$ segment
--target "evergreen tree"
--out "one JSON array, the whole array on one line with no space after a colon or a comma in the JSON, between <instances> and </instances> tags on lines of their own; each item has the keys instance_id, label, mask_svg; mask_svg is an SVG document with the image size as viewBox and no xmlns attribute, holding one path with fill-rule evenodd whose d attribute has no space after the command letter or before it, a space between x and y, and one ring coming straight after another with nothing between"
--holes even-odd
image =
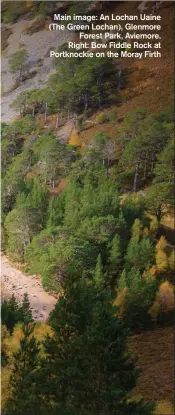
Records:
<instances>
[{"instance_id":1,"label":"evergreen tree","mask_svg":"<svg viewBox=\"0 0 175 415\"><path fill-rule=\"evenodd\" d=\"M13 293L11 297L9 300L4 300L2 301L1 312L1 318L2 324L6 326L9 331L12 332L15 325L20 320L19 317L19 308L18 303Z\"/></svg>"},{"instance_id":2,"label":"evergreen tree","mask_svg":"<svg viewBox=\"0 0 175 415\"><path fill-rule=\"evenodd\" d=\"M19 73L19 80L21 81L24 73L27 68L28 59L28 55L25 49L21 49L13 53L9 59L10 71L13 73Z\"/></svg>"},{"instance_id":3,"label":"evergreen tree","mask_svg":"<svg viewBox=\"0 0 175 415\"><path fill-rule=\"evenodd\" d=\"M12 390L11 398L9 399L5 413L5 414L10 415L16 414L21 415L33 415L42 414L41 409L41 402L38 401L38 397L35 377L34 377L39 365L39 356L40 348L38 343L33 335L34 328L34 324L28 324L23 324L23 336L20 342L20 346L18 351L14 355L14 364L12 374L10 378L10 386Z\"/></svg>"},{"instance_id":4,"label":"evergreen tree","mask_svg":"<svg viewBox=\"0 0 175 415\"><path fill-rule=\"evenodd\" d=\"M56 197L55 196L51 197L49 203L48 208L48 212L47 227L49 227L53 228L61 224L62 224L64 216L64 197L62 194Z\"/></svg>"},{"instance_id":5,"label":"evergreen tree","mask_svg":"<svg viewBox=\"0 0 175 415\"><path fill-rule=\"evenodd\" d=\"M135 368L135 364L128 353L126 348L127 332L122 323L116 318L116 309L111 303L111 297L108 292L96 290L93 285L88 287L84 279L72 286L58 302L55 309L51 314L50 318L50 322L56 332L52 338L48 337L45 343L45 347L46 359L42 362L41 373L42 373L48 400L58 407L66 409L72 408L76 409L77 413L82 409L86 410L88 414L99 414L103 415L115 414L151 414L151 409L152 405L146 405L142 402L132 403L128 401L128 394L135 386L139 373L138 369Z\"/></svg>"},{"instance_id":6,"label":"evergreen tree","mask_svg":"<svg viewBox=\"0 0 175 415\"><path fill-rule=\"evenodd\" d=\"M32 317L32 312L31 310L29 298L27 293L24 293L24 294L21 306L19 310L20 315L21 314L20 318L22 322L31 322L33 320Z\"/></svg>"},{"instance_id":7,"label":"evergreen tree","mask_svg":"<svg viewBox=\"0 0 175 415\"><path fill-rule=\"evenodd\" d=\"M157 284L155 279L148 275L146 279L142 277L140 271L134 267L126 276L126 278L128 289L125 296L125 305L124 314L123 318L127 326L133 329L137 327L138 328L144 329L151 326L151 320L148 311L152 304L155 299L157 287Z\"/></svg>"},{"instance_id":8,"label":"evergreen tree","mask_svg":"<svg viewBox=\"0 0 175 415\"><path fill-rule=\"evenodd\" d=\"M94 274L94 282L96 287L99 288L103 285L104 281L103 267L101 257L101 256L99 253L97 260L96 266Z\"/></svg>"},{"instance_id":9,"label":"evergreen tree","mask_svg":"<svg viewBox=\"0 0 175 415\"><path fill-rule=\"evenodd\" d=\"M121 272L121 262L122 258L121 249L120 239L119 235L115 235L115 236L112 241L110 253L110 269L113 275L119 276Z\"/></svg>"}]
</instances>

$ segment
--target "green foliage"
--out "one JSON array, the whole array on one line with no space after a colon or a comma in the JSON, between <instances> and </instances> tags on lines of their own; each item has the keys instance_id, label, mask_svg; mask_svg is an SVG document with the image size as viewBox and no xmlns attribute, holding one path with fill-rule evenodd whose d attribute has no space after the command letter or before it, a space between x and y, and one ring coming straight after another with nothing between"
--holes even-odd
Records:
<instances>
[{"instance_id":1,"label":"green foliage","mask_svg":"<svg viewBox=\"0 0 175 415\"><path fill-rule=\"evenodd\" d=\"M2 188L2 209L5 214L7 214L13 207L18 193L25 191L26 187L25 181L24 180L27 173L30 169L32 165L32 154L31 150L27 149L25 149L22 153L16 156L7 170L6 175L3 181Z\"/></svg>"},{"instance_id":2,"label":"green foliage","mask_svg":"<svg viewBox=\"0 0 175 415\"><path fill-rule=\"evenodd\" d=\"M23 324L23 336L20 342L20 346L18 351L14 353L14 365L12 373L10 379L10 385L12 389L12 393L10 398L7 404L7 414L16 414L23 415L24 413L27 415L33 414L40 413L40 403L38 403L37 393L35 384L33 382L33 378L38 367L39 360L39 356L40 348L38 343L33 335L34 328L34 324L28 324Z\"/></svg>"},{"instance_id":3,"label":"green foliage","mask_svg":"<svg viewBox=\"0 0 175 415\"><path fill-rule=\"evenodd\" d=\"M65 202L63 192L60 196L56 197L55 196L51 197L49 203L48 208L48 212L47 227L55 229L54 228L62 224L63 223Z\"/></svg>"},{"instance_id":4,"label":"green foliage","mask_svg":"<svg viewBox=\"0 0 175 415\"><path fill-rule=\"evenodd\" d=\"M27 66L28 59L28 55L25 49L21 49L13 53L9 59L9 61L10 71L13 73L19 73L20 80Z\"/></svg>"},{"instance_id":5,"label":"green foliage","mask_svg":"<svg viewBox=\"0 0 175 415\"><path fill-rule=\"evenodd\" d=\"M127 289L125 296L124 315L123 318L126 324L132 329L145 329L151 327L152 323L148 311L154 300L156 295L157 285L156 281L148 273L146 278L142 277L139 270L137 268L133 267L130 272L127 272L121 276L121 280L119 280L119 293L126 285Z\"/></svg>"},{"instance_id":6,"label":"green foliage","mask_svg":"<svg viewBox=\"0 0 175 415\"><path fill-rule=\"evenodd\" d=\"M135 220L135 219L139 219L143 221L144 217L145 207L145 202L143 197L141 196L137 197L132 194L126 197L122 205L122 211L125 219L127 223L130 227L132 226Z\"/></svg>"},{"instance_id":7,"label":"green foliage","mask_svg":"<svg viewBox=\"0 0 175 415\"><path fill-rule=\"evenodd\" d=\"M6 326L10 333L12 332L16 324L20 322L21 323L28 321L32 321L32 315L30 307L30 305L27 293L25 293L22 301L21 305L18 303L13 294L9 300L3 300L1 308L1 316L2 324Z\"/></svg>"},{"instance_id":8,"label":"green foliage","mask_svg":"<svg viewBox=\"0 0 175 415\"><path fill-rule=\"evenodd\" d=\"M94 274L94 278L93 278L95 286L98 288L101 288L99 287L103 286L104 282L103 267L101 257L101 256L99 253L97 260L96 266Z\"/></svg>"},{"instance_id":9,"label":"green foliage","mask_svg":"<svg viewBox=\"0 0 175 415\"><path fill-rule=\"evenodd\" d=\"M157 115L151 115L147 117L145 111L140 110L131 112L131 113L125 120L121 128L121 135L123 143L125 147L119 162L120 171L122 171L121 176L122 183L132 183L134 193L138 188L139 186L143 185L146 181L154 178L154 166L157 159L166 146L169 139L172 138L172 124L169 120L169 117L165 112Z\"/></svg>"},{"instance_id":10,"label":"green foliage","mask_svg":"<svg viewBox=\"0 0 175 415\"><path fill-rule=\"evenodd\" d=\"M52 375L53 383L52 388L49 383L47 375L43 377L46 381L48 396L54 401L61 402L64 408L68 404L77 408L77 414L83 408L90 414L97 413L112 414L139 413L139 407L141 412L151 413L149 408L141 403L135 404L135 412L127 399L128 392L134 387L139 371L134 367L134 362L130 357L126 349L126 345L127 331L115 316L116 309L111 304L109 293L102 291L95 290L94 285L88 288L85 280L80 280L69 289L65 296L60 298L55 309L51 314L50 319L50 323L54 328L55 334L52 338L48 338L45 343L45 348L47 356L45 361L42 366L43 374L48 372Z\"/></svg>"},{"instance_id":11,"label":"green foliage","mask_svg":"<svg viewBox=\"0 0 175 415\"><path fill-rule=\"evenodd\" d=\"M106 121L107 121L107 117L105 113L104 112L100 112L96 117L95 120L97 123L102 124Z\"/></svg>"},{"instance_id":12,"label":"green foliage","mask_svg":"<svg viewBox=\"0 0 175 415\"><path fill-rule=\"evenodd\" d=\"M115 122L117 122L118 116L118 110L117 108L113 108L108 114L107 119L108 117L108 121Z\"/></svg>"},{"instance_id":13,"label":"green foliage","mask_svg":"<svg viewBox=\"0 0 175 415\"><path fill-rule=\"evenodd\" d=\"M148 237L144 237L139 241L133 237L132 237L128 246L126 256L126 262L129 267L135 266L137 268L143 271L144 270L152 264L154 259L154 252L152 243Z\"/></svg>"},{"instance_id":14,"label":"green foliage","mask_svg":"<svg viewBox=\"0 0 175 415\"><path fill-rule=\"evenodd\" d=\"M109 270L110 274L111 274L118 277L120 275L121 271L122 257L121 247L120 236L116 234L112 241L111 245L109 261L110 263Z\"/></svg>"},{"instance_id":15,"label":"green foliage","mask_svg":"<svg viewBox=\"0 0 175 415\"><path fill-rule=\"evenodd\" d=\"M159 224L161 220L166 213L167 211L167 204L169 197L169 186L168 186L163 183L158 183L160 184L155 184L150 187L147 194L146 199L147 208L149 212L156 216L158 222Z\"/></svg>"}]
</instances>

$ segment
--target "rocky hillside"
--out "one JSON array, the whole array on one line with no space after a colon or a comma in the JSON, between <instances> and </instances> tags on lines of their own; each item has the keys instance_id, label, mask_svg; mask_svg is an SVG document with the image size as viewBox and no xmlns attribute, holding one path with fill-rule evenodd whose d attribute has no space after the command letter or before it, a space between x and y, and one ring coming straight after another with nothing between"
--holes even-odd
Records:
<instances>
[{"instance_id":1,"label":"rocky hillside","mask_svg":"<svg viewBox=\"0 0 175 415\"><path fill-rule=\"evenodd\" d=\"M67 31L52 32L48 30L48 26L51 16L48 15L44 22L40 14L33 15L31 9L30 2L21 2L28 3L28 8L24 8L19 17L14 23L2 23L2 43L3 47L2 58L2 121L9 122L18 114L10 107L10 103L23 91L35 88L42 88L53 70L52 61L47 54L51 48L56 48L71 39L72 33ZM160 2L159 11L162 17L162 58L152 59L141 59L137 60L127 59L120 60L121 69L126 82L127 88L121 91L121 101L119 109L119 114L122 119L131 109L145 106L150 113L160 112L164 108L164 103L169 101L169 90L172 78L173 68L173 2ZM16 84L14 75L10 73L8 60L11 55L21 47L26 49L29 57L29 63L31 76L20 85ZM138 14L141 10L152 13L152 2L118 2L114 2L112 6L114 13ZM55 2L58 10L62 6L62 2ZM109 6L108 2L104 2L103 8L107 10ZM95 7L98 7L100 2L96 2ZM94 130L90 129L89 133L92 134ZM110 135L113 131L109 125L110 131ZM86 130L86 137L89 135Z\"/></svg>"}]
</instances>

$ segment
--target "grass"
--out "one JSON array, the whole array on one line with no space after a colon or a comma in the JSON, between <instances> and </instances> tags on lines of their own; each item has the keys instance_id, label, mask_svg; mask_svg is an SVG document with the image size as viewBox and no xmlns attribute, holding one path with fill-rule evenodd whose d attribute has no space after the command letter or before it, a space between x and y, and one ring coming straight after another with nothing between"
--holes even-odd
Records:
<instances>
[{"instance_id":1,"label":"grass","mask_svg":"<svg viewBox=\"0 0 175 415\"><path fill-rule=\"evenodd\" d=\"M134 335L129 338L128 345L130 351L133 356L138 356L138 360L137 365L143 369L137 385L133 392L133 395L138 395L143 397L147 401L153 401L157 402L162 401L174 402L174 327L167 327L165 328L160 328L150 331L144 332L138 335Z\"/></svg>"}]
</instances>

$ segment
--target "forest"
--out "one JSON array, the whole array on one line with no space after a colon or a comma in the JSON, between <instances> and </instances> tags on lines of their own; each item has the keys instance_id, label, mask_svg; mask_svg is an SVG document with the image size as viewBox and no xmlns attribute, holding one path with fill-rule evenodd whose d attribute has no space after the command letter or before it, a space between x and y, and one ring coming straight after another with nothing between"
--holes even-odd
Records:
<instances>
[{"instance_id":1,"label":"forest","mask_svg":"<svg viewBox=\"0 0 175 415\"><path fill-rule=\"evenodd\" d=\"M162 230L165 216L172 215L174 205L173 192L175 159L174 154L174 120L172 75L168 85L170 101L164 105L164 110L151 113L145 105L134 107L123 117L119 117L119 108L122 102L122 92L128 89L128 73L113 59L74 58L53 60L53 71L44 87L22 91L10 105L20 114L10 123L1 122L2 141L1 145L2 163L2 223L1 234L2 251L28 275L41 275L44 290L58 294L58 300L46 323L40 323L33 320L28 294L20 304L14 296L2 301L2 415L144 415L159 414L157 404L153 399L148 402L132 393L138 381L141 371L127 347L128 337L160 328L172 327L174 319L174 247ZM27 51L22 47L9 58L10 69L20 86L31 74ZM73 129L68 140L58 135L62 127L72 122ZM164 410L173 415L171 401ZM75 10L72 5L67 12L72 14ZM80 138L88 133L88 141ZM90 133L89 124L93 126L94 133ZM2 14L7 20L7 8ZM66 46L62 45L57 51L65 50ZM115 131L110 137L110 125ZM42 2L36 2L35 8L40 7Z\"/></svg>"}]
</instances>

